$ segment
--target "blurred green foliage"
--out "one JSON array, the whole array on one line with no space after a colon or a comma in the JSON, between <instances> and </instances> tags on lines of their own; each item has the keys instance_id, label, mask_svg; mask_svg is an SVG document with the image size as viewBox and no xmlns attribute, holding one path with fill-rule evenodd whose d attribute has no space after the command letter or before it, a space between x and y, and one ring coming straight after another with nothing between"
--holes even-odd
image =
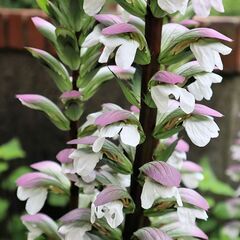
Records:
<instances>
[{"instance_id":1,"label":"blurred green foliage","mask_svg":"<svg viewBox=\"0 0 240 240\"><path fill-rule=\"evenodd\" d=\"M36 2L34 1L36 0L0 0L0 7L17 8L36 8L37 6Z\"/></svg>"},{"instance_id":2,"label":"blurred green foliage","mask_svg":"<svg viewBox=\"0 0 240 240\"><path fill-rule=\"evenodd\" d=\"M240 16L240 0L223 0L225 8L225 12L224 15L229 16ZM218 13L218 15L223 15L220 13Z\"/></svg>"},{"instance_id":3,"label":"blurred green foliage","mask_svg":"<svg viewBox=\"0 0 240 240\"><path fill-rule=\"evenodd\" d=\"M14 237L13 235L18 232L18 229L23 229L23 227L19 225L21 224L16 224L16 220L14 216L10 216L9 212L10 202L8 198L8 194L16 189L16 185L15 182L18 177L24 172L28 172L31 170L28 168L19 168L13 171L11 169L11 163L18 159L26 157L25 156L25 152L24 152L18 139L14 138L5 144L1 145L0 148L0 177L4 177L4 181L1 181L0 187L0 191L1 193L5 192L4 196L0 196L0 224L1 222L5 223L7 219L7 224L10 225L14 225L14 229L17 231L8 231L10 232L12 237ZM17 237L12 239L17 239L22 240L21 238Z\"/></svg>"},{"instance_id":4,"label":"blurred green foliage","mask_svg":"<svg viewBox=\"0 0 240 240\"><path fill-rule=\"evenodd\" d=\"M203 167L204 179L200 184L199 189L203 196L209 201L210 209L208 213L209 217L208 221L204 221L200 223L201 228L206 232L210 240L240 240L240 238L235 239L231 239L225 235L222 230L226 223L236 220L240 220L240 210L233 213L229 211L228 202L227 200L235 197L235 191L231 186L217 178L211 166L208 157L201 160L200 165Z\"/></svg>"},{"instance_id":5,"label":"blurred green foliage","mask_svg":"<svg viewBox=\"0 0 240 240\"><path fill-rule=\"evenodd\" d=\"M37 4L36 4L35 0L0 0L0 7L20 8L37 8ZM225 12L224 14L215 12L212 14L217 15L236 16L240 16L240 0L223 0L225 8ZM111 1L109 0L109 2L113 2Z\"/></svg>"}]
</instances>

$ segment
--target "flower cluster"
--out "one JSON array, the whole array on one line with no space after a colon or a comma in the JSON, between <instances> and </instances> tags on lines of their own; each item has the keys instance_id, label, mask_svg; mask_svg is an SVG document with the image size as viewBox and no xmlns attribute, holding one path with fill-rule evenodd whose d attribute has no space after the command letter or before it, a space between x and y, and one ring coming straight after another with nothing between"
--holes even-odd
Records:
<instances>
[{"instance_id":1,"label":"flower cluster","mask_svg":"<svg viewBox=\"0 0 240 240\"><path fill-rule=\"evenodd\" d=\"M56 50L57 58L39 49L27 48L35 57L41 60L61 93L60 98L63 105L63 110L50 100L42 96L33 94L17 95L18 99L27 107L44 112L47 116L60 130L69 131L70 137L66 147L57 153L56 158L60 164L50 161L33 164L32 168L39 172L25 174L17 180L18 190L17 195L20 200L27 200L26 209L29 215L23 216L23 222L29 230L29 239L35 239L42 234L52 239L116 240L132 238L142 240L199 239L207 239L206 235L197 225L197 220L207 220L208 203L195 189L203 178L202 167L186 158L189 147L182 134L184 129L193 144L202 148L219 135L219 128L214 119L222 117L221 113L198 102L204 99L210 100L213 93L211 88L214 83L220 83L222 79L214 70L223 68L220 54L227 55L232 51L224 43L232 40L211 28L198 28L190 29L179 23L168 22L162 25L163 19L166 15L178 20L178 14L182 14L181 19L188 21L189 14L184 15L187 11L202 16L207 16L212 8L223 12L222 0L201 1L177 0L139 0L133 1L115 0L119 7L116 15L105 13L100 13L103 6L107 6L104 0L88 0L80 1L70 0L68 1L38 1L41 8L55 20L54 25L40 18L32 18L36 27L52 43ZM104 103L100 111L88 115L86 121L80 127L78 124L87 102L105 82L113 79L118 83L125 97L132 106L128 111L113 103ZM45 202L49 191L69 196L71 211L55 222L44 214L39 213ZM125 234L129 222L124 221L127 214L135 215L135 209L139 209L134 224L141 228L135 229L126 238ZM148 34L152 29L162 36L159 43L153 44ZM140 226L143 216L150 218L151 226ZM145 118L148 122L156 121L151 132L147 131ZM138 197L133 186L135 185L142 190ZM161 46L161 50L155 49L155 45ZM141 156L141 148L147 149ZM138 220L140 208L143 214ZM154 29L153 23L157 23L158 28Z\"/></svg>"}]
</instances>

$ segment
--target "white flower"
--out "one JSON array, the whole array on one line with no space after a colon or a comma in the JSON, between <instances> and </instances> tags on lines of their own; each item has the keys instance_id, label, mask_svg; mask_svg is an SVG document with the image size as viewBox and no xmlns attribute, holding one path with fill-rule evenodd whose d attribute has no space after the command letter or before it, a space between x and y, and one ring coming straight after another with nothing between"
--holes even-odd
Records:
<instances>
[{"instance_id":1,"label":"white flower","mask_svg":"<svg viewBox=\"0 0 240 240\"><path fill-rule=\"evenodd\" d=\"M59 230L58 230L61 235L63 235L65 240L80 240L78 239L85 240L91 240L91 238L85 233L91 230L92 228L91 224L87 223L83 224L84 223L74 222L73 223L67 224L60 227Z\"/></svg>"},{"instance_id":2,"label":"white flower","mask_svg":"<svg viewBox=\"0 0 240 240\"><path fill-rule=\"evenodd\" d=\"M179 206L182 206L182 201L179 193L177 187L166 187L156 182L151 181L149 178L146 178L143 187L141 197L141 202L142 206L144 209L148 209L151 208L155 200L159 199L160 198L164 199L171 198L175 198Z\"/></svg>"},{"instance_id":3,"label":"white flower","mask_svg":"<svg viewBox=\"0 0 240 240\"><path fill-rule=\"evenodd\" d=\"M224 12L224 7L222 1L223 0L192 0L192 2L194 10L198 16L205 17L209 16L212 6L216 11L220 12Z\"/></svg>"},{"instance_id":4,"label":"white flower","mask_svg":"<svg viewBox=\"0 0 240 240\"><path fill-rule=\"evenodd\" d=\"M85 151L81 149L77 149L71 154L70 154L69 158L73 159L73 168L74 172L83 177L86 177L92 174L97 164L102 157L102 153L94 153Z\"/></svg>"},{"instance_id":5,"label":"white flower","mask_svg":"<svg viewBox=\"0 0 240 240\"><path fill-rule=\"evenodd\" d=\"M199 182L201 182L204 178L203 174L201 172L197 172L189 173L184 172L180 175L182 176L182 181L187 188L195 189L196 188L199 186Z\"/></svg>"},{"instance_id":6,"label":"white flower","mask_svg":"<svg viewBox=\"0 0 240 240\"><path fill-rule=\"evenodd\" d=\"M48 191L46 188L42 187L26 188L19 186L17 190L17 197L22 201L26 201L27 199L26 206L26 211L30 214L32 215L35 214L41 210L47 198Z\"/></svg>"},{"instance_id":7,"label":"white flower","mask_svg":"<svg viewBox=\"0 0 240 240\"><path fill-rule=\"evenodd\" d=\"M27 240L34 240L41 236L43 233L43 231L39 228L33 224L28 223L24 222L23 222L26 227L28 231Z\"/></svg>"},{"instance_id":8,"label":"white flower","mask_svg":"<svg viewBox=\"0 0 240 240\"><path fill-rule=\"evenodd\" d=\"M170 95L174 95L175 99L180 99L180 107L186 114L190 113L194 110L195 102L194 96L185 89L177 86L176 85L164 84L165 85L160 85L152 87L151 90L151 95L158 109L158 111L163 113L167 111L169 106L171 103L170 99Z\"/></svg>"},{"instance_id":9,"label":"white flower","mask_svg":"<svg viewBox=\"0 0 240 240\"><path fill-rule=\"evenodd\" d=\"M110 226L110 227L115 228L116 228L122 223L124 219L123 210L123 203L120 201L113 201L97 207L92 202L91 209L91 223L94 223L96 219L96 217L99 218L105 218Z\"/></svg>"},{"instance_id":10,"label":"white flower","mask_svg":"<svg viewBox=\"0 0 240 240\"><path fill-rule=\"evenodd\" d=\"M83 7L84 11L90 16L93 16L99 12L103 6L105 2L105 0L84 0Z\"/></svg>"},{"instance_id":11,"label":"white flower","mask_svg":"<svg viewBox=\"0 0 240 240\"><path fill-rule=\"evenodd\" d=\"M215 43L210 43L203 40L200 40L200 41L190 44L191 51L192 51L198 62L204 69L204 70L208 72L212 72L215 68L215 65L218 69L223 70L223 64L219 53L224 54L222 55L227 55L231 52L231 48L230 48L223 44L214 42Z\"/></svg>"},{"instance_id":12,"label":"white flower","mask_svg":"<svg viewBox=\"0 0 240 240\"><path fill-rule=\"evenodd\" d=\"M188 4L189 0L158 0L158 3L159 7L170 14L172 14L179 11L182 14L184 14L186 11Z\"/></svg>"},{"instance_id":13,"label":"white flower","mask_svg":"<svg viewBox=\"0 0 240 240\"><path fill-rule=\"evenodd\" d=\"M186 119L183 123L183 125L189 137L194 144L200 147L204 147L205 146L209 143L211 138L217 138L219 134L219 128L212 117L207 116L201 117L203 116L196 117L198 116L191 116L190 118Z\"/></svg>"},{"instance_id":14,"label":"white flower","mask_svg":"<svg viewBox=\"0 0 240 240\"><path fill-rule=\"evenodd\" d=\"M219 83L222 81L222 77L217 74L213 73L204 73L200 74L194 75L194 77L196 80L196 81L192 83L187 87L190 93L193 94L196 100L199 101L203 100L204 97L206 100L210 100L213 94L213 92L211 88L213 82L214 83Z\"/></svg>"},{"instance_id":15,"label":"white flower","mask_svg":"<svg viewBox=\"0 0 240 240\"><path fill-rule=\"evenodd\" d=\"M102 148L105 141L105 138L115 138L119 135L122 142L127 145L134 147L135 147L139 144L140 140L140 135L138 131L138 127L135 125L127 124L119 123L121 124L117 124L109 125L104 127L99 130L99 138L94 142L93 147L93 151L95 152L99 152Z\"/></svg>"},{"instance_id":16,"label":"white flower","mask_svg":"<svg viewBox=\"0 0 240 240\"><path fill-rule=\"evenodd\" d=\"M201 219L206 221L208 217L207 212L201 209L198 209L182 207L178 207L177 210L178 217L180 222L194 225L196 221L196 219Z\"/></svg>"},{"instance_id":17,"label":"white flower","mask_svg":"<svg viewBox=\"0 0 240 240\"><path fill-rule=\"evenodd\" d=\"M185 152L180 152L175 150L169 158L168 157L167 163L172 166L179 170L181 170L183 162L183 161L187 159L187 156Z\"/></svg>"},{"instance_id":18,"label":"white flower","mask_svg":"<svg viewBox=\"0 0 240 240\"><path fill-rule=\"evenodd\" d=\"M115 59L116 65L123 68L127 68L131 66L135 58L136 53L139 46L138 42L132 39L128 39L121 37L113 35L114 36L105 36L102 34L100 25L97 25L94 29L88 36L85 40L82 46L88 48L93 46L97 44L97 43L101 43L105 46L99 59L100 64L101 63L107 63L110 56L115 50L117 48L118 48L115 55Z\"/></svg>"},{"instance_id":19,"label":"white flower","mask_svg":"<svg viewBox=\"0 0 240 240\"><path fill-rule=\"evenodd\" d=\"M100 41L105 47L99 59L100 64L101 63L107 63L110 56L114 51L117 47L118 49L115 56L116 65L123 68L127 68L131 66L135 58L136 53L139 46L139 44L137 41L130 39L126 39L118 37L101 37Z\"/></svg>"}]
</instances>

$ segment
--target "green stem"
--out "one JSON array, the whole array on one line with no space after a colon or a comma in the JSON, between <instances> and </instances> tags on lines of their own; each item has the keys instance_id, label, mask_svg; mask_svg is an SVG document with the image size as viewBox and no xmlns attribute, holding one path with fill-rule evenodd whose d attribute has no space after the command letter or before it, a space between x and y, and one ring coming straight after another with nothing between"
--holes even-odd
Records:
<instances>
[{"instance_id":1,"label":"green stem","mask_svg":"<svg viewBox=\"0 0 240 240\"><path fill-rule=\"evenodd\" d=\"M157 111L156 109L150 108L145 104L144 99L149 91L148 84L153 75L159 70L160 66L158 62L158 58L160 53L161 47L161 39L162 33L163 19L159 18L155 18L152 14L150 9L148 6L147 13L145 20L146 25L145 30L145 36L150 50L151 56L151 60L150 64L143 66L142 76L141 97L141 101L140 122L142 126L146 136L146 140L143 144L138 146L137 149L133 169L133 173L131 181L130 193L136 205L135 212L126 216L125 229L124 228L123 239L125 240L129 240L135 231L144 226L148 225L148 219L144 217L143 209L141 207L141 202L140 195L141 197L142 187L138 181L139 172L139 168L146 163L153 160L153 156L154 150L157 144L157 140L153 138L152 133L155 126Z\"/></svg>"}]
</instances>

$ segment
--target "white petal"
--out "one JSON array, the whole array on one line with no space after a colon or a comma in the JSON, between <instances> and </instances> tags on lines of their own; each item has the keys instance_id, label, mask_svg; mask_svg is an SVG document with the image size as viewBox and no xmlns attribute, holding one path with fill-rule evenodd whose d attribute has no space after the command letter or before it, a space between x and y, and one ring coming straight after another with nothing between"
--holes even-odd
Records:
<instances>
[{"instance_id":1,"label":"white petal","mask_svg":"<svg viewBox=\"0 0 240 240\"><path fill-rule=\"evenodd\" d=\"M182 181L187 188L189 188L194 189L198 187L200 182L201 181L205 178L204 177L202 173L182 173Z\"/></svg>"},{"instance_id":2,"label":"white petal","mask_svg":"<svg viewBox=\"0 0 240 240\"><path fill-rule=\"evenodd\" d=\"M100 25L97 25L93 30L86 38L83 43L82 46L83 47L85 48L86 47L88 48L94 46L99 43L99 39L102 35Z\"/></svg>"},{"instance_id":3,"label":"white petal","mask_svg":"<svg viewBox=\"0 0 240 240\"><path fill-rule=\"evenodd\" d=\"M187 87L190 93L193 94L193 95L197 101L201 101L204 98L208 100L212 97L212 92L213 94L211 87L212 86L204 85L199 81L196 81L192 83Z\"/></svg>"},{"instance_id":4,"label":"white petal","mask_svg":"<svg viewBox=\"0 0 240 240\"><path fill-rule=\"evenodd\" d=\"M83 8L86 13L90 16L93 16L99 12L103 6L105 2L105 0L84 0Z\"/></svg>"},{"instance_id":5,"label":"white petal","mask_svg":"<svg viewBox=\"0 0 240 240\"><path fill-rule=\"evenodd\" d=\"M191 83L188 87L189 92L191 92L194 96L196 100L201 101L204 97L206 100L210 100L212 96L213 92L211 88L212 83L219 83L222 81L222 77L220 75L213 73L205 73L201 74L198 74L193 77L197 80L195 82Z\"/></svg>"},{"instance_id":6,"label":"white petal","mask_svg":"<svg viewBox=\"0 0 240 240\"><path fill-rule=\"evenodd\" d=\"M143 186L141 197L141 203L143 208L146 209L147 209L151 208L155 200L156 200L159 198L165 199L168 198L174 198L176 199L179 206L182 206L182 202L178 189L175 187L165 187L157 183L152 181L148 178L147 177Z\"/></svg>"},{"instance_id":7,"label":"white petal","mask_svg":"<svg viewBox=\"0 0 240 240\"><path fill-rule=\"evenodd\" d=\"M101 137L97 139L96 140L93 145L92 148L93 152L97 153L98 151L99 153L102 148L105 141L105 138L103 137Z\"/></svg>"},{"instance_id":8,"label":"white petal","mask_svg":"<svg viewBox=\"0 0 240 240\"><path fill-rule=\"evenodd\" d=\"M174 151L170 157L168 158L167 163L179 170L182 168L183 161L187 159L186 153L184 152L182 152Z\"/></svg>"},{"instance_id":9,"label":"white petal","mask_svg":"<svg viewBox=\"0 0 240 240\"><path fill-rule=\"evenodd\" d=\"M101 38L99 40L101 43L107 47L111 48L115 48L114 49L120 46L126 42L126 41L128 41L123 38L117 37L118 36L113 36L109 37L101 36Z\"/></svg>"},{"instance_id":10,"label":"white petal","mask_svg":"<svg viewBox=\"0 0 240 240\"><path fill-rule=\"evenodd\" d=\"M208 216L207 217L206 211L200 209L196 209L183 207L178 207L177 210L177 212L179 219L180 222L188 224L192 224L194 225L196 221L196 217L198 219L207 220Z\"/></svg>"},{"instance_id":11,"label":"white petal","mask_svg":"<svg viewBox=\"0 0 240 240\"><path fill-rule=\"evenodd\" d=\"M47 198L48 190L44 188L36 188L38 189L34 189L34 195L33 195L27 200L26 207L26 211L30 214L32 215L37 213L41 210L44 205Z\"/></svg>"},{"instance_id":12,"label":"white petal","mask_svg":"<svg viewBox=\"0 0 240 240\"><path fill-rule=\"evenodd\" d=\"M215 138L218 137L219 133L219 129L217 125L211 117L199 118L195 117L191 117L183 122L183 126L184 126L189 137L194 144L200 147L206 146L210 141L211 138Z\"/></svg>"},{"instance_id":13,"label":"white petal","mask_svg":"<svg viewBox=\"0 0 240 240\"><path fill-rule=\"evenodd\" d=\"M123 210L123 203L120 201L116 201L112 202L105 204L105 207L109 209L108 210L105 215L105 217L107 221L111 228L116 228L122 223L124 219Z\"/></svg>"},{"instance_id":14,"label":"white petal","mask_svg":"<svg viewBox=\"0 0 240 240\"><path fill-rule=\"evenodd\" d=\"M38 237L42 235L43 231L42 233L42 229L41 231L37 226L30 223L26 222L23 221L23 223L26 227L29 232L28 235L27 240L34 240Z\"/></svg>"},{"instance_id":15,"label":"white petal","mask_svg":"<svg viewBox=\"0 0 240 240\"><path fill-rule=\"evenodd\" d=\"M176 12L178 11L182 14L184 14L186 10L188 4L188 0L181 0L183 1L175 0L158 0L158 4L160 7L161 8L165 11L171 14Z\"/></svg>"},{"instance_id":16,"label":"white petal","mask_svg":"<svg viewBox=\"0 0 240 240\"><path fill-rule=\"evenodd\" d=\"M27 240L34 240L38 238L38 237L42 235L43 232L39 229L35 227L35 229L34 229L28 233L27 238Z\"/></svg>"},{"instance_id":17,"label":"white petal","mask_svg":"<svg viewBox=\"0 0 240 240\"><path fill-rule=\"evenodd\" d=\"M210 72L211 72L214 70L215 66L215 51L212 51L210 44L208 44L203 41L199 41L196 43L190 44L190 48L197 60L199 64L203 67L205 71Z\"/></svg>"},{"instance_id":18,"label":"white petal","mask_svg":"<svg viewBox=\"0 0 240 240\"><path fill-rule=\"evenodd\" d=\"M151 94L152 98L155 103L157 107L159 112L163 113L167 111L170 103L169 95L173 94L176 99L178 99L180 96L180 88L174 85L171 85L167 84L165 85L161 85L155 86L151 88Z\"/></svg>"},{"instance_id":19,"label":"white petal","mask_svg":"<svg viewBox=\"0 0 240 240\"><path fill-rule=\"evenodd\" d=\"M86 176L91 174L94 170L101 157L101 153L89 153L81 150L77 150L73 152L69 157L74 159L73 164L74 169L77 174L81 176Z\"/></svg>"},{"instance_id":20,"label":"white petal","mask_svg":"<svg viewBox=\"0 0 240 240\"><path fill-rule=\"evenodd\" d=\"M227 46L222 43L218 42L214 42L216 43L208 43L208 44L211 48L212 49L213 49L218 52L222 54L222 55L226 55L230 54L232 50L231 48Z\"/></svg>"},{"instance_id":21,"label":"white petal","mask_svg":"<svg viewBox=\"0 0 240 240\"><path fill-rule=\"evenodd\" d=\"M210 0L211 4L216 11L220 12L224 12L224 8L222 0Z\"/></svg>"},{"instance_id":22,"label":"white petal","mask_svg":"<svg viewBox=\"0 0 240 240\"><path fill-rule=\"evenodd\" d=\"M138 131L138 127L135 125L126 125L122 127L122 131L120 133L120 137L122 142L127 145L135 147L140 143L140 135Z\"/></svg>"},{"instance_id":23,"label":"white petal","mask_svg":"<svg viewBox=\"0 0 240 240\"><path fill-rule=\"evenodd\" d=\"M30 188L24 188L20 186L19 186L17 190L17 196L19 200L24 201L28 199L28 198L34 194L34 189Z\"/></svg>"},{"instance_id":24,"label":"white petal","mask_svg":"<svg viewBox=\"0 0 240 240\"><path fill-rule=\"evenodd\" d=\"M139 46L139 44L137 41L133 40L127 40L119 47L116 53L115 62L116 60L116 65L123 68L127 68L131 66L133 63L135 58L136 52Z\"/></svg>"},{"instance_id":25,"label":"white petal","mask_svg":"<svg viewBox=\"0 0 240 240\"><path fill-rule=\"evenodd\" d=\"M197 16L205 17L209 16L211 8L211 6L210 1L212 0L192 0L193 7L195 12Z\"/></svg>"},{"instance_id":26,"label":"white petal","mask_svg":"<svg viewBox=\"0 0 240 240\"><path fill-rule=\"evenodd\" d=\"M115 48L112 48L105 46L99 59L99 63L107 63L110 56L113 52Z\"/></svg>"},{"instance_id":27,"label":"white petal","mask_svg":"<svg viewBox=\"0 0 240 240\"><path fill-rule=\"evenodd\" d=\"M182 89L181 87L180 94L180 107L184 112L188 114L192 112L193 112L195 105L195 100L194 96L185 89Z\"/></svg>"},{"instance_id":28,"label":"white petal","mask_svg":"<svg viewBox=\"0 0 240 240\"><path fill-rule=\"evenodd\" d=\"M96 211L96 207L92 201L91 208L91 214L90 221L92 224L95 223L96 219L95 213Z\"/></svg>"},{"instance_id":29,"label":"white petal","mask_svg":"<svg viewBox=\"0 0 240 240\"><path fill-rule=\"evenodd\" d=\"M116 137L121 130L122 129L122 125L120 124L118 125L111 125L101 128L100 132L99 133L99 134L101 137L112 138Z\"/></svg>"}]
</instances>

